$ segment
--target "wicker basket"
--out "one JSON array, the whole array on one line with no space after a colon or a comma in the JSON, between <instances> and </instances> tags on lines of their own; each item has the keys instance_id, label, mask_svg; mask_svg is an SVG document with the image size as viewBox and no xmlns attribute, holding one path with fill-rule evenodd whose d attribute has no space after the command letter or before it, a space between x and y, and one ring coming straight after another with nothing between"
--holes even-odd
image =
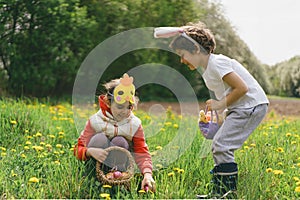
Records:
<instances>
[{"instance_id":1,"label":"wicker basket","mask_svg":"<svg viewBox=\"0 0 300 200\"><path fill-rule=\"evenodd\" d=\"M112 146L105 149L109 154L113 152L114 151L120 151L125 154L128 158L126 169L126 171L122 171L122 176L118 178L113 178L110 174L114 173L113 169L114 167L109 166L112 168L110 172L104 172L103 168L102 170L103 163L101 163L98 161L97 160L96 167L96 175L100 183L110 185L112 186L119 185L119 186L124 185L128 190L130 187L130 182L134 174L134 160L130 152L127 150L123 148L116 146Z\"/></svg>"}]
</instances>

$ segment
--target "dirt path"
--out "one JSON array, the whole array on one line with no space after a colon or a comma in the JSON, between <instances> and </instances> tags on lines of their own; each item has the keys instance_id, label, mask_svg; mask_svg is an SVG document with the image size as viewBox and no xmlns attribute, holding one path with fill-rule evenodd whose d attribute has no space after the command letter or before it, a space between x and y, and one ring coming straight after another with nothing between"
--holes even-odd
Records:
<instances>
[{"instance_id":1,"label":"dirt path","mask_svg":"<svg viewBox=\"0 0 300 200\"><path fill-rule=\"evenodd\" d=\"M197 106L197 104L193 103L182 103L180 104L176 102L153 102L155 101L151 102L139 103L138 108L145 111L163 113L170 105L173 111L179 114L185 114L198 115ZM300 99L291 100L285 99L270 99L270 101L269 112L274 111L277 115L295 116L300 118ZM205 107L205 103L199 103L199 109L203 109Z\"/></svg>"}]
</instances>

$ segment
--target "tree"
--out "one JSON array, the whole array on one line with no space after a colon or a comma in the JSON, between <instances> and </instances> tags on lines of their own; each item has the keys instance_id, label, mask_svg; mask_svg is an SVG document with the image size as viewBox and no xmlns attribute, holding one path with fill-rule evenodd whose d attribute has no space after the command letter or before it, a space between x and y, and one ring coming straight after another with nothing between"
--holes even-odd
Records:
<instances>
[{"instance_id":1,"label":"tree","mask_svg":"<svg viewBox=\"0 0 300 200\"><path fill-rule=\"evenodd\" d=\"M1 41L5 41L1 44L0 51L1 61L9 77L9 90L16 95L21 95L44 96L56 94L62 94L68 89L72 87L78 65L85 55L87 51L87 46L91 45L89 39L83 36L87 36L90 28L95 23L91 20L86 20L86 7L79 7L79 1L75 0L45 1L37 0L12 0L2 5L1 12L6 14L1 16Z\"/></svg>"},{"instance_id":2,"label":"tree","mask_svg":"<svg viewBox=\"0 0 300 200\"><path fill-rule=\"evenodd\" d=\"M270 73L270 77L271 81L275 88L274 93L275 95L300 97L300 56L295 56L289 60L282 62L268 68Z\"/></svg>"}]
</instances>

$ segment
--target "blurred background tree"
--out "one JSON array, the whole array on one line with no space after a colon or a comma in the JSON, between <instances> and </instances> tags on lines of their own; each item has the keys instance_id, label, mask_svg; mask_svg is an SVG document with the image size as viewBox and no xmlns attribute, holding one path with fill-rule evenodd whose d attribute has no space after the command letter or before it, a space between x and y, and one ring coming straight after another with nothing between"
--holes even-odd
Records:
<instances>
[{"instance_id":1,"label":"blurred background tree","mask_svg":"<svg viewBox=\"0 0 300 200\"><path fill-rule=\"evenodd\" d=\"M216 53L221 53L240 61L255 77L269 94L292 96L299 96L299 56L289 61L273 66L268 66L261 63L240 38L229 22L225 19L221 5L207 0L161 0L155 1L139 0L13 0L4 2L0 1L0 95L43 97L52 96L60 97L65 96L71 96L75 78L80 65L91 50L109 37L134 28L168 26L180 26L190 22L204 21L215 34L217 45ZM128 53L120 57L112 63L101 78L99 83L105 82L113 78L119 77L125 72L137 66L147 63L158 63L173 67L189 80L199 99L204 99L208 98L208 92L199 73L193 73L177 61L179 57L169 52L151 49L143 49ZM158 85L145 85L139 89L139 96L143 101L152 100L176 100L173 94L168 89ZM167 75L168 79L172 79L172 75ZM102 90L100 83L98 91Z\"/></svg>"}]
</instances>

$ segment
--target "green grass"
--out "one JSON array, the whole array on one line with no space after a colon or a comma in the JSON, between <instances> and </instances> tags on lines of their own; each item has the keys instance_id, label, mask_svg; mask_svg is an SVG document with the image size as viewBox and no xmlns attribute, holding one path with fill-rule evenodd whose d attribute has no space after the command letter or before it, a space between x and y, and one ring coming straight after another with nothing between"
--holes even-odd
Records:
<instances>
[{"instance_id":1,"label":"green grass","mask_svg":"<svg viewBox=\"0 0 300 200\"><path fill-rule=\"evenodd\" d=\"M109 188L104 188L94 179L83 178L84 164L73 156L73 147L77 140L79 133L74 126L82 127L85 120L96 110L92 109L74 108L81 120L80 122L74 121L72 106L66 102L56 105L42 104L37 101L28 103L6 99L0 101L0 196L8 198L59 199L57 198L80 199L86 198L99 199L105 193L111 193L113 189ZM214 166L209 149L210 142L203 140L197 126L197 118L190 116L179 116L168 110L165 116L151 116L141 110L135 113L141 118L145 131L150 152L153 156L154 176L157 186L157 192L153 194L143 194L138 192L141 176L137 173L132 181L131 188L132 193L118 192L111 198L134 199L148 198L153 199L183 199L195 198L195 195L207 193L211 176L208 171ZM236 151L236 161L239 165L239 179L238 190L239 198L246 199L300 199L300 134L299 130L300 120L291 118L280 118L273 111L248 139L240 150Z\"/></svg>"}]
</instances>

